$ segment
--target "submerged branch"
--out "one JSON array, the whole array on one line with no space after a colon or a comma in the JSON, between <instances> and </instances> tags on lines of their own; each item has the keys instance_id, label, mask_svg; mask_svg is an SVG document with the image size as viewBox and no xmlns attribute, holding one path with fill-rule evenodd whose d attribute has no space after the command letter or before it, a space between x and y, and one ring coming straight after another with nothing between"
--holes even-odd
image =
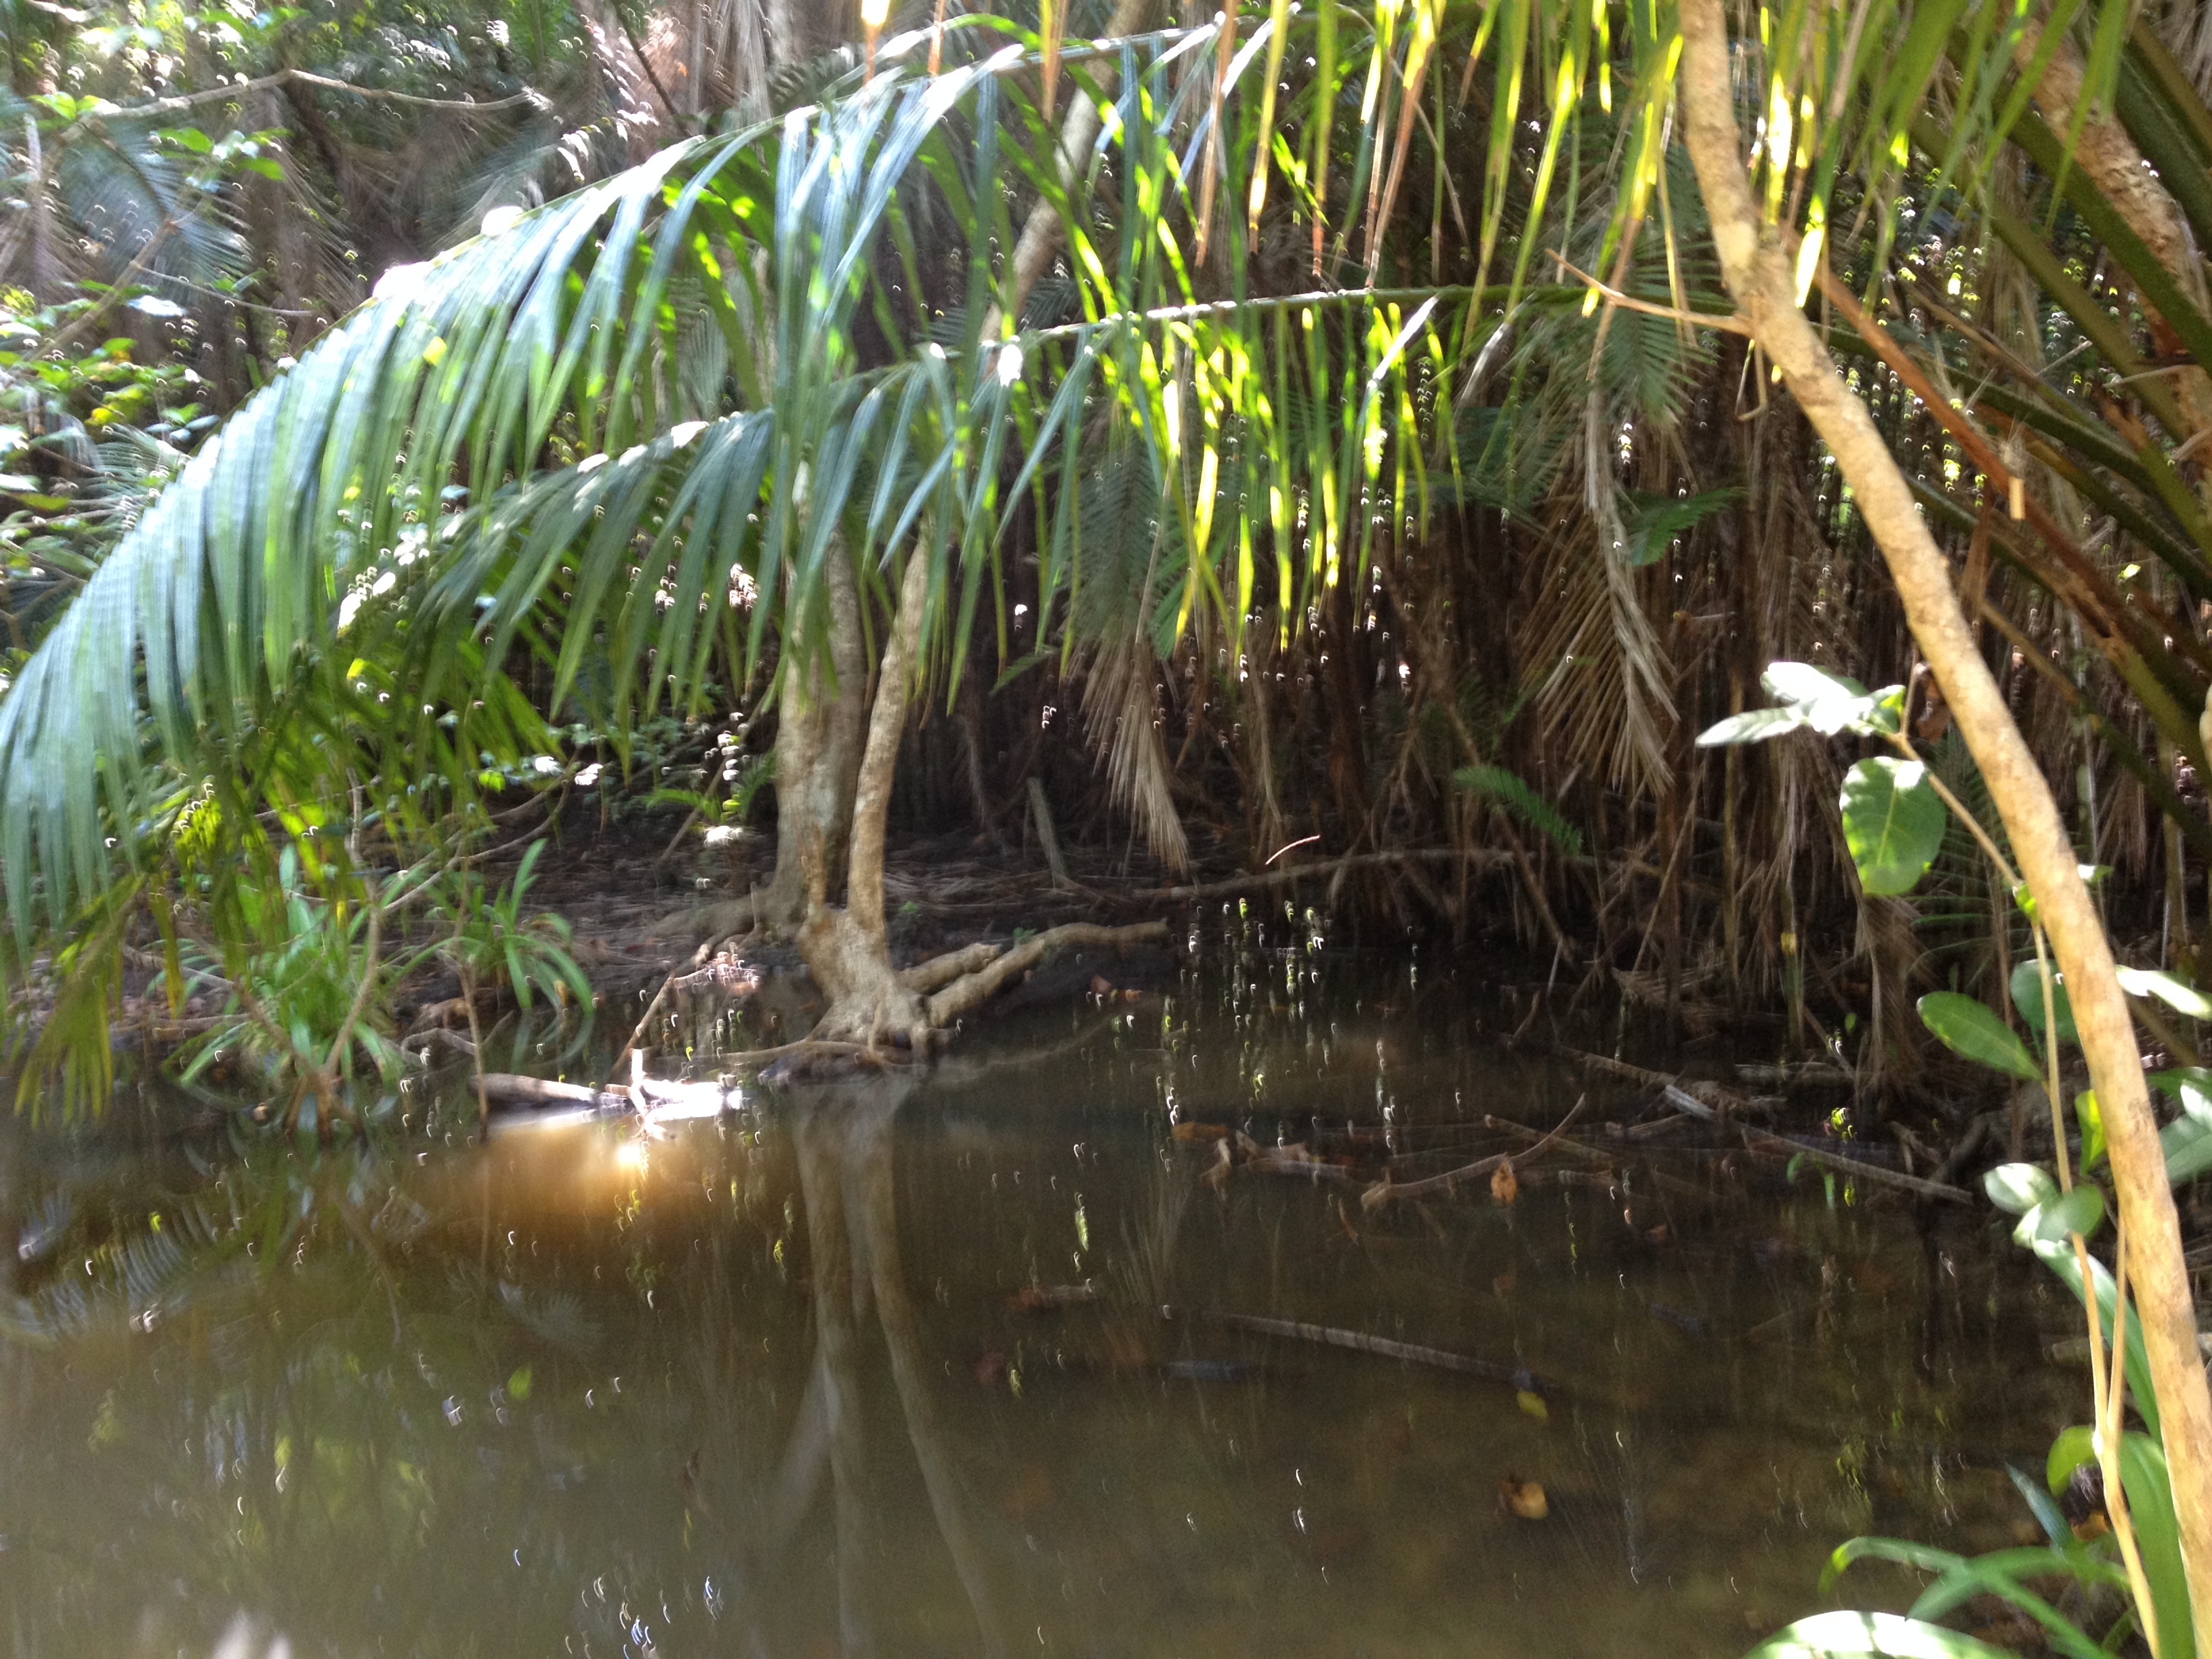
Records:
<instances>
[{"instance_id":1,"label":"submerged branch","mask_svg":"<svg viewBox=\"0 0 2212 1659\"><path fill-rule=\"evenodd\" d=\"M1531 1393L1553 1396L1559 1391L1556 1383L1523 1367L1376 1336L1348 1329L1229 1312L1207 1312L1200 1316L1207 1321L1253 1334L1299 1340L1373 1354L1503 1382Z\"/></svg>"}]
</instances>

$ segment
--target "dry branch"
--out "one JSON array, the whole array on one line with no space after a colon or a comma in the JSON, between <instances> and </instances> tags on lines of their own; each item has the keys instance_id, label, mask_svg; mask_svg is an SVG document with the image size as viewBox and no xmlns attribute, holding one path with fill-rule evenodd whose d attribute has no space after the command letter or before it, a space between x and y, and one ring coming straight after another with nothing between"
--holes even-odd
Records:
<instances>
[{"instance_id":1,"label":"dry branch","mask_svg":"<svg viewBox=\"0 0 2212 1659\"><path fill-rule=\"evenodd\" d=\"M1411 1182L1397 1183L1386 1178L1368 1187L1360 1196L1363 1210L1371 1210L1395 1200L1422 1196L1431 1193L1454 1191L1462 1183L1489 1174L1504 1163L1510 1153L1498 1153L1442 1174ZM1589 1101L1585 1092L1556 1127L1521 1154L1523 1159L1532 1159L1555 1143L1580 1115ZM1503 1123L1502 1120L1488 1119L1492 1123Z\"/></svg>"},{"instance_id":2,"label":"dry branch","mask_svg":"<svg viewBox=\"0 0 2212 1659\"><path fill-rule=\"evenodd\" d=\"M1976 1203L1972 1194L1960 1188L1846 1158L1786 1139L1747 1129L1742 1133L1746 1146L1752 1151L1774 1156L1801 1157L1840 1174L1875 1184L1894 1187L1925 1197L1971 1206Z\"/></svg>"}]
</instances>

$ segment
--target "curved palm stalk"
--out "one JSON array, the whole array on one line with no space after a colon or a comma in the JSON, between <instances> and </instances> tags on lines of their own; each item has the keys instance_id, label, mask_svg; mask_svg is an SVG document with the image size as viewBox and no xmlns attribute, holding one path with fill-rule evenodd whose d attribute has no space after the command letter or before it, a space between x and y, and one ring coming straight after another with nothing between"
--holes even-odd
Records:
<instances>
[{"instance_id":1,"label":"curved palm stalk","mask_svg":"<svg viewBox=\"0 0 2212 1659\"><path fill-rule=\"evenodd\" d=\"M1724 13L1719 0L1686 0L1682 9L1686 131L1729 287L1805 412L1836 455L1891 568L1911 623L1990 787L2059 957L2102 1112L2124 1220L2138 1255L2135 1268L2146 1345L2158 1393L2197 1628L2212 1631L2212 1399L2200 1358L2175 1210L2124 996L2064 823L1960 611L1948 564L1929 536L1902 474L1858 398L1844 385L1800 308L1791 264L1753 199L1741 158Z\"/></svg>"}]
</instances>

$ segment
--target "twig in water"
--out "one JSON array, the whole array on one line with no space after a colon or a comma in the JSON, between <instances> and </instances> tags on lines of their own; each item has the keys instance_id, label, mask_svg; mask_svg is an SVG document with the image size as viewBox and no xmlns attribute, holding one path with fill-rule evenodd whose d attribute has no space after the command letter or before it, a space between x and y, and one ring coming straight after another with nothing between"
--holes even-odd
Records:
<instances>
[{"instance_id":1,"label":"twig in water","mask_svg":"<svg viewBox=\"0 0 2212 1659\"><path fill-rule=\"evenodd\" d=\"M1417 1197L1436 1192L1454 1190L1460 1183L1492 1172L1512 1154L1498 1153L1445 1173L1415 1182L1400 1183L1383 1179L1364 1190L1361 1200L1363 1209L1371 1210L1393 1200ZM1525 1160L1532 1159L1553 1145L1577 1118L1588 1103L1588 1094L1584 1093L1557 1126L1540 1140L1520 1155Z\"/></svg>"},{"instance_id":2,"label":"twig in water","mask_svg":"<svg viewBox=\"0 0 2212 1659\"><path fill-rule=\"evenodd\" d=\"M1976 1200L1962 1188L1908 1175L1801 1145L1796 1142L1747 1130L1744 1131L1745 1146L1752 1151L1776 1155L1798 1156L1842 1174L1873 1183L1895 1187L1924 1196L1971 1206Z\"/></svg>"},{"instance_id":3,"label":"twig in water","mask_svg":"<svg viewBox=\"0 0 2212 1659\"><path fill-rule=\"evenodd\" d=\"M1211 1322L1251 1333L1304 1341L1378 1355L1503 1382L1528 1392L1551 1396L1559 1392L1557 1384L1523 1367L1367 1334L1349 1329L1228 1312L1207 1312L1200 1316Z\"/></svg>"}]
</instances>

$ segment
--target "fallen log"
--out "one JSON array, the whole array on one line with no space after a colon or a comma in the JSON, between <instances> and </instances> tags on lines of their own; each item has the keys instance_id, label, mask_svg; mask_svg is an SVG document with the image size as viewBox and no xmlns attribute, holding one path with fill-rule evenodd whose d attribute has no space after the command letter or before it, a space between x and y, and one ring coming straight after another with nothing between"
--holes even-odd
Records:
<instances>
[{"instance_id":1,"label":"fallen log","mask_svg":"<svg viewBox=\"0 0 2212 1659\"><path fill-rule=\"evenodd\" d=\"M485 1073L480 1080L485 1099L506 1104L530 1106L580 1105L607 1112L627 1113L633 1109L633 1101L626 1086L613 1084L603 1090L567 1082L502 1073Z\"/></svg>"}]
</instances>

